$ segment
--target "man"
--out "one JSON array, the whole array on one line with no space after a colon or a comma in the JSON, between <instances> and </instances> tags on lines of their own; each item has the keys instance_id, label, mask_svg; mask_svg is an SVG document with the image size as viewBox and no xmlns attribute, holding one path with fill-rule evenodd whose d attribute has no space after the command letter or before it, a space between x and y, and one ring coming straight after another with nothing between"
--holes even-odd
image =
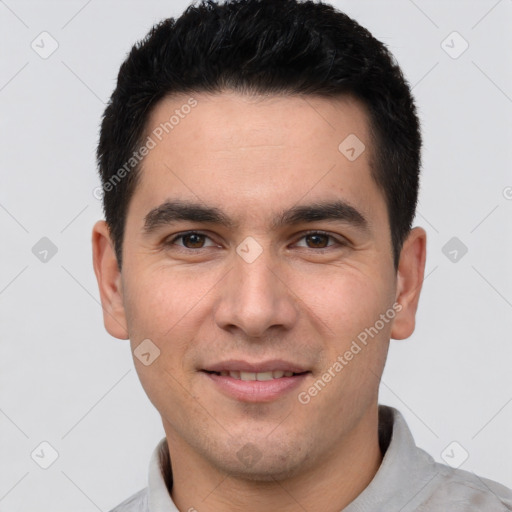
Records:
<instances>
[{"instance_id":1,"label":"man","mask_svg":"<svg viewBox=\"0 0 512 512\"><path fill-rule=\"evenodd\" d=\"M161 415L166 436L155 449L149 467L149 485L119 506L114 511L368 511L512 511L512 492L497 483L437 463L416 445L399 410L378 404L378 390L390 340L411 336L424 273L427 236L422 228L411 228L417 202L421 140L415 105L401 71L385 47L354 21L327 4L289 0L233 0L220 5L210 1L188 9L180 18L164 20L134 47L119 71L118 83L103 117L98 152L106 221L98 221L93 230L94 266L99 285L106 328L111 335L131 341L136 369L147 395Z\"/></svg>"}]
</instances>

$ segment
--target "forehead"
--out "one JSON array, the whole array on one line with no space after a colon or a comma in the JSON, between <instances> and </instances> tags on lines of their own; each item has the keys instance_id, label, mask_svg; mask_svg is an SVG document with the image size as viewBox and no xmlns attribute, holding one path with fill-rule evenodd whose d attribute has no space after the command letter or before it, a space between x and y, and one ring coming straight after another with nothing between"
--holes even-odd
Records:
<instances>
[{"instance_id":1,"label":"forehead","mask_svg":"<svg viewBox=\"0 0 512 512\"><path fill-rule=\"evenodd\" d=\"M323 146L334 144L334 150L338 149L337 139L356 132L360 139L369 142L369 126L367 120L366 108L363 103L351 96L346 96L335 98L325 98L316 96L280 95L244 95L234 92L225 91L221 93L211 94L204 93L189 95L182 94L164 98L152 110L146 124L146 131L160 142L164 139L171 144L173 139L179 145L185 138L190 144L190 130L194 130L193 137L203 143L210 143L203 151L220 151L232 149L253 149L258 146L290 148L299 146L311 153L311 148L319 146L323 141Z\"/></svg>"},{"instance_id":2,"label":"forehead","mask_svg":"<svg viewBox=\"0 0 512 512\"><path fill-rule=\"evenodd\" d=\"M151 140L151 149L142 162L140 182L135 193L147 205L155 206L171 197L194 199L212 204L241 209L246 216L256 208L261 215L262 210L294 204L307 197L310 201L342 198L367 210L383 199L371 177L370 158L372 147L367 114L363 104L351 97L331 99L309 96L249 96L231 92L214 94L205 93L167 97L160 101L151 112L146 125L145 141Z\"/></svg>"}]
</instances>

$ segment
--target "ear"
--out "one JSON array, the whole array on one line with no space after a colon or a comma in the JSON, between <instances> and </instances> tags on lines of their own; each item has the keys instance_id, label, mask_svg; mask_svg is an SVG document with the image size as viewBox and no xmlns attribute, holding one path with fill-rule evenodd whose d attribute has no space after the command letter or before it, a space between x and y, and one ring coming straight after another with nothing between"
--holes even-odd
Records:
<instances>
[{"instance_id":1,"label":"ear","mask_svg":"<svg viewBox=\"0 0 512 512\"><path fill-rule=\"evenodd\" d=\"M396 302L401 305L401 309L394 319L393 326L391 332L391 338L399 340L407 338L413 333L415 326L415 317L423 282L426 256L426 233L421 227L417 227L411 230L402 247L397 274L397 281Z\"/></svg>"},{"instance_id":2,"label":"ear","mask_svg":"<svg viewBox=\"0 0 512 512\"><path fill-rule=\"evenodd\" d=\"M121 280L121 275L115 254L114 245L110 236L110 231L105 221L97 221L93 228L92 235L93 263L95 272L99 288L103 312L104 324L107 331L113 336L120 339L128 339L128 332L124 307Z\"/></svg>"}]
</instances>

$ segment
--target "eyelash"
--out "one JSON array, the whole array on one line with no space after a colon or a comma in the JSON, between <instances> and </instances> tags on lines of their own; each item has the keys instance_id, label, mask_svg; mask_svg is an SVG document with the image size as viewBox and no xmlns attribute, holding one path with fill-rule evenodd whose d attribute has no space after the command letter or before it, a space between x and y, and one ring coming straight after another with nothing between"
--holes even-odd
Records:
<instances>
[{"instance_id":1,"label":"eyelash","mask_svg":"<svg viewBox=\"0 0 512 512\"><path fill-rule=\"evenodd\" d=\"M347 246L348 243L335 237L330 233L320 230L311 230L303 233L299 240L311 235L323 235L335 241L337 243L321 248L315 248L301 247L304 248L313 250L316 252L323 252L331 249L331 248L336 246L341 247ZM202 247L195 249L189 248L175 244L176 241L190 235L199 235L211 239L208 235L199 231L191 231L183 232L163 242L165 246L175 246L184 251L189 252L197 252L198 250L208 248L206 247Z\"/></svg>"}]
</instances>

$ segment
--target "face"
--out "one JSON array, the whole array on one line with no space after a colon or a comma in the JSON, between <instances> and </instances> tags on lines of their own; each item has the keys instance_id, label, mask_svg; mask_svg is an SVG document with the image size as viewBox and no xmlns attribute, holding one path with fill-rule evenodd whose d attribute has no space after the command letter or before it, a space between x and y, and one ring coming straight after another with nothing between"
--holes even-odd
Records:
<instances>
[{"instance_id":1,"label":"face","mask_svg":"<svg viewBox=\"0 0 512 512\"><path fill-rule=\"evenodd\" d=\"M364 108L354 98L330 99L269 96L256 99L228 92L214 95L196 94L193 109L188 96L167 97L156 106L149 120L147 134L156 142L143 161L141 176L127 211L122 272L117 271L113 250L101 223L95 227L95 263L109 332L119 338L129 337L134 352L144 340L145 363L133 357L144 391L161 414L172 456L187 453L209 467L254 480L265 480L298 474L321 464L359 428L377 402L378 388L391 336L399 338L411 334L419 290L418 277L423 271L422 242L407 242L398 272L394 267L388 218L384 195L370 175L370 154L373 149ZM178 109L181 114L167 135L161 128Z\"/></svg>"}]
</instances>

